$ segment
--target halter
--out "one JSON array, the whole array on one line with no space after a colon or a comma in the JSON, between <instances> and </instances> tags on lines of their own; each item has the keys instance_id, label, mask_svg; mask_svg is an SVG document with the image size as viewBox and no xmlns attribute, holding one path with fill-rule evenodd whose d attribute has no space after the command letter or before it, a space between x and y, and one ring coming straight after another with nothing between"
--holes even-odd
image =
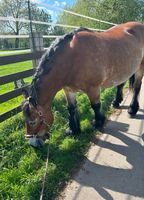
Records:
<instances>
[{"instance_id":1,"label":"halter","mask_svg":"<svg viewBox=\"0 0 144 200\"><path fill-rule=\"evenodd\" d=\"M40 110L40 109L36 107L37 113L39 115L40 119L40 123L38 127L36 128L35 133L38 133L40 130L43 124L45 124L47 127L48 129L50 126L47 121L43 114L42 110ZM41 107L38 103L38 98L36 88L36 83L34 78L33 83L31 87L31 93L33 93L32 96L33 99L35 99L36 103L37 106L40 107ZM32 136L34 136L38 135L36 134L34 135Z\"/></svg>"},{"instance_id":2,"label":"halter","mask_svg":"<svg viewBox=\"0 0 144 200\"><path fill-rule=\"evenodd\" d=\"M40 123L38 127L37 127L35 131L37 134L40 130L43 124L45 124L47 127L48 129L50 126L46 120L42 112L43 111L37 111L38 116L39 114L40 119Z\"/></svg>"}]
</instances>

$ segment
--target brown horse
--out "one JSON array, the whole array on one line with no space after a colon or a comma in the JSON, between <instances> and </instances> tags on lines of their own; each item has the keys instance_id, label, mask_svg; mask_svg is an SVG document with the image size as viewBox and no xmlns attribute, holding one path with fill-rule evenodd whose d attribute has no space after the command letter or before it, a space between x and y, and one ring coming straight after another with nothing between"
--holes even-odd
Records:
<instances>
[{"instance_id":1,"label":"brown horse","mask_svg":"<svg viewBox=\"0 0 144 200\"><path fill-rule=\"evenodd\" d=\"M105 118L101 112L100 93L100 89L118 85L117 96L114 102L115 106L119 105L122 99L121 92L124 82L130 78L134 73L135 75L134 86L135 94L130 106L129 113L132 114L136 114L138 107L137 97L139 92L144 69L144 24L136 22L129 22L124 24L118 25L102 33L94 32L84 28L81 28L63 36L54 42L42 58L33 79L30 90L30 97L25 91L24 95L26 99L21 106L25 117L26 123L27 134L34 135L43 140L45 140L47 136L46 132L53 122L53 116L51 108L53 99L57 92L63 88L68 102L68 107L70 115L69 120L70 131L73 133L80 133L80 126L74 91L75 92L80 90L86 93L90 99L91 105L95 113L95 126L100 127L104 124Z\"/></svg>"}]
</instances>

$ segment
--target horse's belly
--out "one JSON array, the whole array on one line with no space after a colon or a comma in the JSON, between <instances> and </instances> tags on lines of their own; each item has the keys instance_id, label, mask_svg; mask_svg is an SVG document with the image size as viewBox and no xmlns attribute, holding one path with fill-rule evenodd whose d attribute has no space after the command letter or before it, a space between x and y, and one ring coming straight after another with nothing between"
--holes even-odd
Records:
<instances>
[{"instance_id":1,"label":"horse's belly","mask_svg":"<svg viewBox=\"0 0 144 200\"><path fill-rule=\"evenodd\" d=\"M101 85L101 86L106 88L107 87L117 86L118 85L125 82L126 81L134 74L139 70L141 62L141 58L138 59L134 58L130 60L132 61L128 63L123 63L119 65L112 65L117 67L112 67L110 71L108 73L106 69L105 71L105 77Z\"/></svg>"},{"instance_id":2,"label":"horse's belly","mask_svg":"<svg viewBox=\"0 0 144 200\"><path fill-rule=\"evenodd\" d=\"M129 78L126 79L122 80L124 79L120 80L108 80L104 81L101 85L102 88L107 88L120 85L120 84L124 82Z\"/></svg>"}]
</instances>

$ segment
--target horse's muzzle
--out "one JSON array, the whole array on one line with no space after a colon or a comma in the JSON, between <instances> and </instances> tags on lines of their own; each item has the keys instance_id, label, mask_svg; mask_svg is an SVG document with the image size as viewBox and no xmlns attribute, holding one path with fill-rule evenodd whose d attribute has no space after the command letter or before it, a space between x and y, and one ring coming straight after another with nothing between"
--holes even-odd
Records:
<instances>
[{"instance_id":1,"label":"horse's muzzle","mask_svg":"<svg viewBox=\"0 0 144 200\"><path fill-rule=\"evenodd\" d=\"M30 135L26 134L25 137L25 139L29 140L29 143L32 147L37 148L42 148L44 146L45 142L45 140L50 138L50 133L45 133L45 135L41 137L36 135Z\"/></svg>"},{"instance_id":2,"label":"horse's muzzle","mask_svg":"<svg viewBox=\"0 0 144 200\"><path fill-rule=\"evenodd\" d=\"M43 147L45 142L45 141L39 138L33 137L29 139L29 143L32 147L37 148L38 148L38 149Z\"/></svg>"}]
</instances>

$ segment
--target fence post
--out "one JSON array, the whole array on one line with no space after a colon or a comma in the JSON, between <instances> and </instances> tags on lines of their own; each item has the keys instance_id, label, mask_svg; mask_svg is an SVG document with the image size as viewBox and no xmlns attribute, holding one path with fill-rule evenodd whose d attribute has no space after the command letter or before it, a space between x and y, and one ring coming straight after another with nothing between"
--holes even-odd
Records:
<instances>
[{"instance_id":1,"label":"fence post","mask_svg":"<svg viewBox=\"0 0 144 200\"><path fill-rule=\"evenodd\" d=\"M34 51L34 53L38 51L44 51L43 38L43 37L42 33L37 32L33 32L32 37L30 34L30 46L33 53ZM37 67L39 63L39 60L41 59L34 59L36 60L32 60L33 64L33 68ZM32 40L33 38L34 45L32 45Z\"/></svg>"}]
</instances>

